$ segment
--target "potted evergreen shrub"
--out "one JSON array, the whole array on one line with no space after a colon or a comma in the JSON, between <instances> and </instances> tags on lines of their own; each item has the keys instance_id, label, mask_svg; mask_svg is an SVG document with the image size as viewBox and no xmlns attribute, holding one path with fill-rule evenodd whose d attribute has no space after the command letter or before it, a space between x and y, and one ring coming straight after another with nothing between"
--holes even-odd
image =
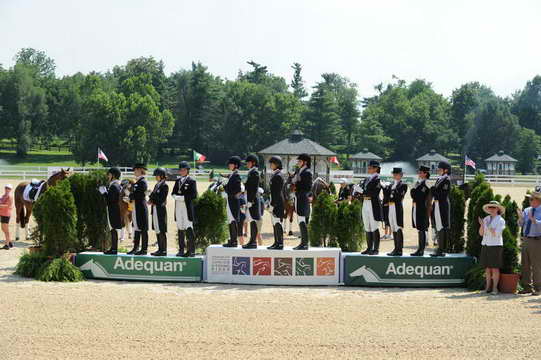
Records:
<instances>
[{"instance_id":1,"label":"potted evergreen shrub","mask_svg":"<svg viewBox=\"0 0 541 360\"><path fill-rule=\"evenodd\" d=\"M77 217L77 212L73 195L71 191L69 181L63 180L40 196L34 207L34 213L37 223L39 240L42 245L42 251L36 254L26 254L21 257L15 271L22 276L31 276L42 281L79 281L83 279L83 273L68 260L67 255L77 247L77 233L76 229Z\"/></svg>"},{"instance_id":2,"label":"potted evergreen shrub","mask_svg":"<svg viewBox=\"0 0 541 360\"><path fill-rule=\"evenodd\" d=\"M520 276L518 272L519 268L518 261L518 256L519 250L516 237L513 236L509 228L506 228L503 233L503 264L500 275L499 290L503 293L516 293L518 283Z\"/></svg>"},{"instance_id":3,"label":"potted evergreen shrub","mask_svg":"<svg viewBox=\"0 0 541 360\"><path fill-rule=\"evenodd\" d=\"M313 202L312 207L312 211L309 226L309 230L310 246L317 247L323 247L327 246L332 242L334 243L333 234L334 236L334 229L337 211L337 207L333 196L324 192L318 196L316 201Z\"/></svg>"},{"instance_id":4,"label":"potted evergreen shrub","mask_svg":"<svg viewBox=\"0 0 541 360\"><path fill-rule=\"evenodd\" d=\"M207 190L199 197L195 201L195 211L197 220L194 225L194 229L196 237L196 248L204 250L211 244L218 244L224 242L227 237L227 216L225 208L225 199L219 194Z\"/></svg>"}]
</instances>

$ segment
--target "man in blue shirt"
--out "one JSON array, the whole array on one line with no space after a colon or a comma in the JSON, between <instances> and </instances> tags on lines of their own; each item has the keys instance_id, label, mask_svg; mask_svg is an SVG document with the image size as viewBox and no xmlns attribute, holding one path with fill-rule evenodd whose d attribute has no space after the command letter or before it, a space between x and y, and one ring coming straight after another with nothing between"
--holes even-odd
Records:
<instances>
[{"instance_id":1,"label":"man in blue shirt","mask_svg":"<svg viewBox=\"0 0 541 360\"><path fill-rule=\"evenodd\" d=\"M527 208L520 214L519 223L522 227L521 265L522 269L521 283L523 290L519 294L526 294L539 295L541 292L541 188L536 188L535 192L529 195L531 206Z\"/></svg>"}]
</instances>

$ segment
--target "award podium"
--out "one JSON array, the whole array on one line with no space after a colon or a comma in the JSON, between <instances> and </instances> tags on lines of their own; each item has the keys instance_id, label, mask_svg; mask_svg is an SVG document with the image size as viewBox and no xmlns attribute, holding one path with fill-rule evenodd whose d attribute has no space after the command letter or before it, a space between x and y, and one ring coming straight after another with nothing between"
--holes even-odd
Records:
<instances>
[{"instance_id":1,"label":"award podium","mask_svg":"<svg viewBox=\"0 0 541 360\"><path fill-rule=\"evenodd\" d=\"M307 250L293 250L289 247L279 250L269 250L265 247L258 247L257 249L227 248L220 245L210 245L206 251L206 268L207 282L212 283L282 285L338 285L340 281L340 262L341 250L337 248L311 248Z\"/></svg>"}]
</instances>

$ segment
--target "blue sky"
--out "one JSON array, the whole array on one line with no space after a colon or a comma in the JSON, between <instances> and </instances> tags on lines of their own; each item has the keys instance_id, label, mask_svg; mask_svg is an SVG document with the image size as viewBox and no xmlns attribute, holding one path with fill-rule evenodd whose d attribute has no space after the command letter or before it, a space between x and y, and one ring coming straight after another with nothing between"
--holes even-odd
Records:
<instances>
[{"instance_id":1,"label":"blue sky","mask_svg":"<svg viewBox=\"0 0 541 360\"><path fill-rule=\"evenodd\" d=\"M46 51L56 62L58 75L95 70L104 71L135 57L151 55L164 61L167 73L189 67L192 60L200 61L209 67L209 71L226 78L234 78L240 69L248 70L247 61L252 60L268 66L271 72L290 80L292 62L302 63L307 87L313 86L323 72L337 72L358 84L362 96L372 95L374 85L391 81L393 74L404 80L423 78L433 83L436 91L448 96L453 89L468 81L479 81L493 88L498 95L506 96L523 87L525 82L541 72L541 2L532 0L492 1L478 0L474 1L404 0L389 1L303 0L239 0L145 1L141 0L77 1L53 0L0 0L0 62L5 67L13 66L13 55L22 47L32 47Z\"/></svg>"}]
</instances>

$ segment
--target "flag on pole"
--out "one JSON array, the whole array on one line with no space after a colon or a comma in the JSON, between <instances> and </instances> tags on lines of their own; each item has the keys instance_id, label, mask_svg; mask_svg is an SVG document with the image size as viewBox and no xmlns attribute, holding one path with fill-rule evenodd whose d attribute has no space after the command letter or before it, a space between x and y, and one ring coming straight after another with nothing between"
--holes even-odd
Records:
<instances>
[{"instance_id":1,"label":"flag on pole","mask_svg":"<svg viewBox=\"0 0 541 360\"><path fill-rule=\"evenodd\" d=\"M336 156L332 156L334 157L330 157L329 160L332 164L333 163L337 165L340 165L338 160Z\"/></svg>"},{"instance_id":2,"label":"flag on pole","mask_svg":"<svg viewBox=\"0 0 541 360\"><path fill-rule=\"evenodd\" d=\"M108 161L108 159L104 152L98 147L98 156L97 154L98 160L102 159L100 160Z\"/></svg>"},{"instance_id":3,"label":"flag on pole","mask_svg":"<svg viewBox=\"0 0 541 360\"><path fill-rule=\"evenodd\" d=\"M466 155L465 156L465 166L469 166L475 169L476 169L476 163Z\"/></svg>"},{"instance_id":4,"label":"flag on pole","mask_svg":"<svg viewBox=\"0 0 541 360\"><path fill-rule=\"evenodd\" d=\"M194 161L196 161L200 163L205 161L206 160L206 156L197 152L194 149L193 152Z\"/></svg>"}]
</instances>

